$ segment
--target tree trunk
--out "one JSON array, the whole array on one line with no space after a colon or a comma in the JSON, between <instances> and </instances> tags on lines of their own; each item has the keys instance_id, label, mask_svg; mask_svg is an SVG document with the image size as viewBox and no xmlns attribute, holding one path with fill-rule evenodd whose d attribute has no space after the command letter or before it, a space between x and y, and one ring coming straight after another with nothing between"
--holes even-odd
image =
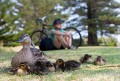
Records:
<instances>
[{"instance_id":1,"label":"tree trunk","mask_svg":"<svg viewBox=\"0 0 120 81\"><path fill-rule=\"evenodd\" d=\"M88 45L94 45L92 46L97 45L98 45L97 40L97 29L96 24L93 20L95 17L95 10L96 12L94 5L94 1L92 0L88 0L87 4L88 8L87 14L88 22Z\"/></svg>"},{"instance_id":2,"label":"tree trunk","mask_svg":"<svg viewBox=\"0 0 120 81\"><path fill-rule=\"evenodd\" d=\"M97 45L98 45L97 38L97 31L95 27L93 26L95 25L88 25L88 45L94 45L92 46Z\"/></svg>"}]
</instances>

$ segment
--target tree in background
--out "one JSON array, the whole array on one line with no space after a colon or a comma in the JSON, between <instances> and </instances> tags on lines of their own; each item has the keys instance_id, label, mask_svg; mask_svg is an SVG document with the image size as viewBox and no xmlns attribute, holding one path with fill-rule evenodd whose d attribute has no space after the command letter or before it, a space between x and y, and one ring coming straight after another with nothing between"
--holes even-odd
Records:
<instances>
[{"instance_id":1,"label":"tree in background","mask_svg":"<svg viewBox=\"0 0 120 81\"><path fill-rule=\"evenodd\" d=\"M9 0L0 0L0 41L4 41L3 42L10 40L13 40L12 36L13 37L14 36L16 27L15 21L19 18L17 14L16 15L17 11L15 9L14 5L16 4L14 3Z\"/></svg>"},{"instance_id":2,"label":"tree in background","mask_svg":"<svg viewBox=\"0 0 120 81\"><path fill-rule=\"evenodd\" d=\"M82 20L82 26L83 24L85 28L87 25L88 35L88 45L98 45L97 39L98 41L97 35L99 31L101 34L101 35L105 34L103 35L110 33L115 33L115 32L118 28L118 27L120 24L120 17L118 17L119 12L115 10L115 9L119 8L120 4L116 2L113 0L66 0L65 3L64 8L66 9L71 8L73 9L73 13L71 14L78 14L82 17L85 17Z\"/></svg>"},{"instance_id":3,"label":"tree in background","mask_svg":"<svg viewBox=\"0 0 120 81\"><path fill-rule=\"evenodd\" d=\"M32 30L39 29L41 29L39 28L41 27L36 25L36 20L34 19L39 18L46 16L50 16L48 18L48 23L52 23L53 21L57 16L54 15L54 13L52 13L52 11L54 8L54 7L57 3L61 3L61 1L59 0L18 0L18 3L22 4L23 6L18 7L20 11L19 14L20 14L22 19L25 23L24 24L24 30L20 33L26 33L30 34L34 31Z\"/></svg>"},{"instance_id":4,"label":"tree in background","mask_svg":"<svg viewBox=\"0 0 120 81\"><path fill-rule=\"evenodd\" d=\"M45 15L49 16L48 21L50 21L50 23L52 23L54 18L58 17L53 15L55 14L51 13L51 12L54 8L54 7L57 3L61 3L61 1L57 0L53 1L55 0L34 0L36 1L32 0L17 0L14 2L13 2L10 0L0 0L0 42L2 39L6 43L13 41L18 40L19 36L24 33L32 34L30 33L32 33L34 29L39 29L39 26L36 26L36 22L35 19L40 17L47 16Z\"/></svg>"},{"instance_id":5,"label":"tree in background","mask_svg":"<svg viewBox=\"0 0 120 81\"><path fill-rule=\"evenodd\" d=\"M36 25L36 23L35 19L38 18L45 16L49 16L48 21L48 23L52 23L55 18L65 18L73 14L78 14L81 18L82 16L82 20L78 22L82 23L83 29L89 30L88 31L88 45L98 45L98 41L97 43L98 38L97 37L99 31L102 36L109 33L115 33L115 32L118 28L120 24L120 17L117 15L119 14L115 9L119 7L120 5L113 0L62 0L64 1L60 0L18 0L16 1L18 2L14 3L9 0L0 0L0 40L4 40L8 41L9 40L14 40L18 39L19 35L25 33L31 34L32 33L34 29L39 29L39 26ZM65 7L63 8L61 13L60 11L58 11L56 13L55 8L56 4L58 4L58 3ZM69 14L63 14L62 12L65 12L65 11ZM68 8L70 12L67 11Z\"/></svg>"}]
</instances>

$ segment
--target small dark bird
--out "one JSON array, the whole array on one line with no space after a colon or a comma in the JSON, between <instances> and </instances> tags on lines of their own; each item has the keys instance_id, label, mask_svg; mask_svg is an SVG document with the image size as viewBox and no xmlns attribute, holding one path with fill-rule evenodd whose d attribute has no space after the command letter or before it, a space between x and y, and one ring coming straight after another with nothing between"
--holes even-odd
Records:
<instances>
[{"instance_id":1,"label":"small dark bird","mask_svg":"<svg viewBox=\"0 0 120 81\"><path fill-rule=\"evenodd\" d=\"M21 63L18 68L16 74L19 75L27 75L29 72L30 71L28 66L26 64L22 63Z\"/></svg>"},{"instance_id":2,"label":"small dark bird","mask_svg":"<svg viewBox=\"0 0 120 81\"><path fill-rule=\"evenodd\" d=\"M46 62L46 67L48 68L49 72L55 72L55 65L49 61Z\"/></svg>"},{"instance_id":3,"label":"small dark bird","mask_svg":"<svg viewBox=\"0 0 120 81\"><path fill-rule=\"evenodd\" d=\"M38 60L35 64L34 68L33 66L33 71L32 72L36 74L39 74L44 75L48 73L48 70L46 66L46 62L39 60L41 61Z\"/></svg>"},{"instance_id":4,"label":"small dark bird","mask_svg":"<svg viewBox=\"0 0 120 81\"><path fill-rule=\"evenodd\" d=\"M68 71L73 70L79 67L80 67L81 63L74 60L69 60L65 62L64 61L63 59L58 59L55 64L56 64L56 68L57 70L60 69L64 72L65 70Z\"/></svg>"},{"instance_id":5,"label":"small dark bird","mask_svg":"<svg viewBox=\"0 0 120 81\"><path fill-rule=\"evenodd\" d=\"M94 60L93 64L98 65L104 65L106 62L106 60L101 57L103 56L99 56Z\"/></svg>"},{"instance_id":6,"label":"small dark bird","mask_svg":"<svg viewBox=\"0 0 120 81\"><path fill-rule=\"evenodd\" d=\"M26 63L20 63L18 67L19 68L10 68L12 69L8 72L11 74L16 75L14 74L21 75L27 75L30 71L29 65L28 67Z\"/></svg>"},{"instance_id":7,"label":"small dark bird","mask_svg":"<svg viewBox=\"0 0 120 81\"><path fill-rule=\"evenodd\" d=\"M82 64L85 63L93 63L92 56L93 55L85 54L84 57L81 57L80 61Z\"/></svg>"}]
</instances>

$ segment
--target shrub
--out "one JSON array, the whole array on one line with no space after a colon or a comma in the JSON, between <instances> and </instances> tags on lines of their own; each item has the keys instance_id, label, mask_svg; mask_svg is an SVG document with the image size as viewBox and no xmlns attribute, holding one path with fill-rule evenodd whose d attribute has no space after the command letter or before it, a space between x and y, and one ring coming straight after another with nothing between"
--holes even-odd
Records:
<instances>
[{"instance_id":1,"label":"shrub","mask_svg":"<svg viewBox=\"0 0 120 81\"><path fill-rule=\"evenodd\" d=\"M4 43L3 46L13 47L21 45L19 43L15 42L6 42L8 43Z\"/></svg>"},{"instance_id":2,"label":"shrub","mask_svg":"<svg viewBox=\"0 0 120 81\"><path fill-rule=\"evenodd\" d=\"M98 42L100 46L116 46L117 44L117 40L113 37L100 37L102 38L98 38Z\"/></svg>"},{"instance_id":3,"label":"shrub","mask_svg":"<svg viewBox=\"0 0 120 81\"><path fill-rule=\"evenodd\" d=\"M87 45L88 38L87 37L83 37L82 40L82 46L87 46L88 44Z\"/></svg>"}]
</instances>

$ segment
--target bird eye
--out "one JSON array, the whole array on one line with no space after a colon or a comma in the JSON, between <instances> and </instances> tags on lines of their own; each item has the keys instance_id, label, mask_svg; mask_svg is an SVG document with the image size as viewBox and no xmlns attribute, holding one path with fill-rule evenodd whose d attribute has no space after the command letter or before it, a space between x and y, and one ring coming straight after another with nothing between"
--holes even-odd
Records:
<instances>
[{"instance_id":1,"label":"bird eye","mask_svg":"<svg viewBox=\"0 0 120 81\"><path fill-rule=\"evenodd\" d=\"M62 64L62 61L58 61L58 64Z\"/></svg>"},{"instance_id":2,"label":"bird eye","mask_svg":"<svg viewBox=\"0 0 120 81\"><path fill-rule=\"evenodd\" d=\"M29 36L27 34L24 36Z\"/></svg>"},{"instance_id":3,"label":"bird eye","mask_svg":"<svg viewBox=\"0 0 120 81\"><path fill-rule=\"evenodd\" d=\"M29 34L25 34L24 37L27 37L28 35Z\"/></svg>"}]
</instances>

